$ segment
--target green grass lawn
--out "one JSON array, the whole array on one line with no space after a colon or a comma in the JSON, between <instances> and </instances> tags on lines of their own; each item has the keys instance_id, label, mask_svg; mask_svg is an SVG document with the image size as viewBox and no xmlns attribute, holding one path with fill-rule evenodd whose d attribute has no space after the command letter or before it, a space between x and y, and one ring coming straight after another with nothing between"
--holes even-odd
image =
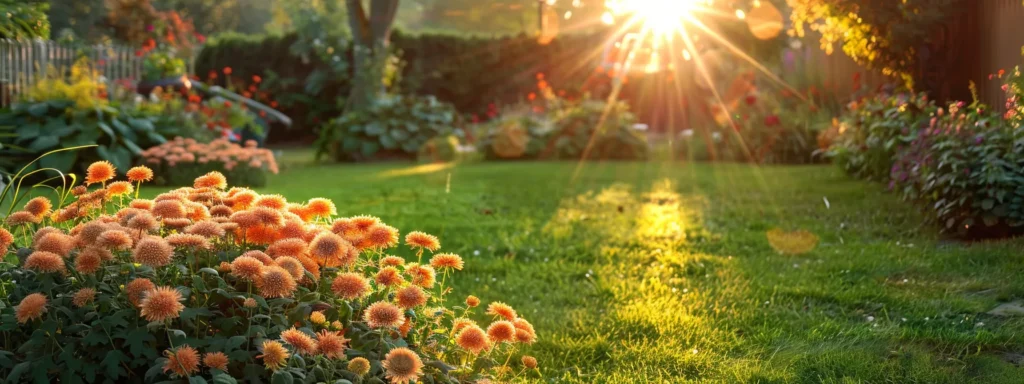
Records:
<instances>
[{"instance_id":1,"label":"green grass lawn","mask_svg":"<svg viewBox=\"0 0 1024 384\"><path fill-rule=\"evenodd\" d=\"M969 245L941 239L916 210L877 185L852 181L830 166L758 168L744 165L692 165L681 163L497 163L446 166L400 164L382 165L302 165L301 156L289 155L283 170L262 192L280 193L294 201L323 196L335 201L342 215L373 214L404 231L423 230L440 236L444 250L464 255L468 267L456 279L456 297L474 293L486 302L497 300L508 302L536 325L541 340L525 352L538 357L546 381L582 383L710 382L903 383L1024 382L1024 335L1024 318L1000 318L985 313L1003 302L1024 296L1024 240ZM779 255L766 241L766 231L776 228L809 230L821 238L816 250L800 256Z\"/></svg>"}]
</instances>

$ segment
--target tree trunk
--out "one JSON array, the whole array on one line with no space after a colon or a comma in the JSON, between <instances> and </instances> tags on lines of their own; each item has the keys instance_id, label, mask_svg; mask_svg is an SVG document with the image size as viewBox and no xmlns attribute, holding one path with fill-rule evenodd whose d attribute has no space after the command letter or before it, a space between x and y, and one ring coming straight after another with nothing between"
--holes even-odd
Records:
<instances>
[{"instance_id":1,"label":"tree trunk","mask_svg":"<svg viewBox=\"0 0 1024 384\"><path fill-rule=\"evenodd\" d=\"M389 38L398 7L398 0L370 0L370 12L368 16L361 0L346 0L354 44L353 63L354 76L351 90L346 105L347 112L368 108L384 93L383 77L388 55Z\"/></svg>"}]
</instances>

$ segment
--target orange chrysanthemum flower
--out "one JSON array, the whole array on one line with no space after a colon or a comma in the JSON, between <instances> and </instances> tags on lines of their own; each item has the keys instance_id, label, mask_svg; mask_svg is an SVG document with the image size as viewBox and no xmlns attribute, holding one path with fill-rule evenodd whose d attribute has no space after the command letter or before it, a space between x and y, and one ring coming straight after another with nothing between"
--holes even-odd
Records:
<instances>
[{"instance_id":1,"label":"orange chrysanthemum flower","mask_svg":"<svg viewBox=\"0 0 1024 384\"><path fill-rule=\"evenodd\" d=\"M111 197L129 195L134 192L134 188L132 184L126 181L116 181L107 186L107 196Z\"/></svg>"},{"instance_id":2,"label":"orange chrysanthemum flower","mask_svg":"<svg viewBox=\"0 0 1024 384\"><path fill-rule=\"evenodd\" d=\"M411 280L413 284L426 288L431 288L435 284L436 278L436 272L432 267L425 265L414 264L407 265L406 272L411 276Z\"/></svg>"},{"instance_id":3,"label":"orange chrysanthemum flower","mask_svg":"<svg viewBox=\"0 0 1024 384\"><path fill-rule=\"evenodd\" d=\"M249 297L251 298L246 298L243 302L243 306L246 308L256 308L258 305L257 301L253 298Z\"/></svg>"},{"instance_id":4,"label":"orange chrysanthemum flower","mask_svg":"<svg viewBox=\"0 0 1024 384\"><path fill-rule=\"evenodd\" d=\"M213 369L217 369L223 371L227 371L227 367L229 360L227 356L222 352L209 352L204 355L203 360L203 364L209 368Z\"/></svg>"},{"instance_id":5,"label":"orange chrysanthemum flower","mask_svg":"<svg viewBox=\"0 0 1024 384\"><path fill-rule=\"evenodd\" d=\"M391 266L399 266L404 265L405 261L402 257L394 256L389 255L381 259L380 264L382 267Z\"/></svg>"},{"instance_id":6,"label":"orange chrysanthemum flower","mask_svg":"<svg viewBox=\"0 0 1024 384\"><path fill-rule=\"evenodd\" d=\"M225 236L225 231L218 223L211 220L202 220L194 223L188 227L185 228L185 233L192 234L208 238L217 238Z\"/></svg>"},{"instance_id":7,"label":"orange chrysanthemum flower","mask_svg":"<svg viewBox=\"0 0 1024 384\"><path fill-rule=\"evenodd\" d=\"M382 328L384 327L397 328L403 324L405 320L404 312L396 305L386 302L376 302L367 307L364 314L364 320L370 328Z\"/></svg>"},{"instance_id":8,"label":"orange chrysanthemum flower","mask_svg":"<svg viewBox=\"0 0 1024 384\"><path fill-rule=\"evenodd\" d=\"M311 337L293 327L290 329L286 330L281 333L281 339L294 347L295 351L303 355L310 356L316 354L318 349L317 342Z\"/></svg>"},{"instance_id":9,"label":"orange chrysanthemum flower","mask_svg":"<svg viewBox=\"0 0 1024 384\"><path fill-rule=\"evenodd\" d=\"M141 213L128 220L126 227L138 231L145 232L156 231L159 227L159 223L152 215L148 213Z\"/></svg>"},{"instance_id":10,"label":"orange chrysanthemum flower","mask_svg":"<svg viewBox=\"0 0 1024 384\"><path fill-rule=\"evenodd\" d=\"M487 349L490 343L488 335L479 327L474 324L463 327L461 333L460 331L456 337L456 343L462 348L474 354L478 354Z\"/></svg>"},{"instance_id":11,"label":"orange chrysanthemum flower","mask_svg":"<svg viewBox=\"0 0 1024 384\"><path fill-rule=\"evenodd\" d=\"M309 246L307 251L312 258L322 265L329 266L348 266L355 262L355 258L350 257L351 244L340 236L330 232L322 232L313 239Z\"/></svg>"},{"instance_id":12,"label":"orange chrysanthemum flower","mask_svg":"<svg viewBox=\"0 0 1024 384\"><path fill-rule=\"evenodd\" d=\"M524 367L528 369L536 369L538 365L538 362L536 358L535 358L531 356L526 355L522 356L521 361Z\"/></svg>"},{"instance_id":13,"label":"orange chrysanthemum flower","mask_svg":"<svg viewBox=\"0 0 1024 384\"><path fill-rule=\"evenodd\" d=\"M104 254L110 255L110 252L104 249L100 249L89 247L78 254L74 261L75 263L74 268L78 273L87 275L92 274L99 270L104 260Z\"/></svg>"},{"instance_id":14,"label":"orange chrysanthemum flower","mask_svg":"<svg viewBox=\"0 0 1024 384\"><path fill-rule=\"evenodd\" d=\"M473 295L470 295L466 298L465 303L466 305L471 308L476 307L480 304L480 299Z\"/></svg>"},{"instance_id":15,"label":"orange chrysanthemum flower","mask_svg":"<svg viewBox=\"0 0 1024 384\"><path fill-rule=\"evenodd\" d=\"M379 248L388 248L396 246L399 240L399 234L398 229L384 224L378 224L370 227L366 232L364 238L369 244L370 247Z\"/></svg>"},{"instance_id":16,"label":"orange chrysanthemum flower","mask_svg":"<svg viewBox=\"0 0 1024 384\"><path fill-rule=\"evenodd\" d=\"M39 238L34 245L34 249L38 251L45 251L54 253L64 257L66 257L74 247L75 243L73 238L58 231L49 233Z\"/></svg>"},{"instance_id":17,"label":"orange chrysanthemum flower","mask_svg":"<svg viewBox=\"0 0 1024 384\"><path fill-rule=\"evenodd\" d=\"M244 253L240 256L248 256L254 258L258 260L266 266L274 265L274 261L272 257L261 251L257 250L252 250Z\"/></svg>"},{"instance_id":18,"label":"orange chrysanthemum flower","mask_svg":"<svg viewBox=\"0 0 1024 384\"><path fill-rule=\"evenodd\" d=\"M326 317L322 311L313 311L309 317L310 322L314 324L323 325L327 323Z\"/></svg>"},{"instance_id":19,"label":"orange chrysanthemum flower","mask_svg":"<svg viewBox=\"0 0 1024 384\"><path fill-rule=\"evenodd\" d=\"M339 297L348 300L353 300L361 297L368 293L370 289L370 285L366 278L358 273L342 273L335 277L331 285L331 290Z\"/></svg>"},{"instance_id":20,"label":"orange chrysanthemum flower","mask_svg":"<svg viewBox=\"0 0 1024 384\"><path fill-rule=\"evenodd\" d=\"M216 171L212 171L195 179L194 184L194 188L211 188L223 190L227 188L227 181L224 175Z\"/></svg>"},{"instance_id":21,"label":"orange chrysanthemum flower","mask_svg":"<svg viewBox=\"0 0 1024 384\"><path fill-rule=\"evenodd\" d=\"M278 231L278 237L281 239L296 239L306 241L305 238L307 231L305 224L300 220L289 220L291 219L285 221L284 225Z\"/></svg>"},{"instance_id":22,"label":"orange chrysanthemum flower","mask_svg":"<svg viewBox=\"0 0 1024 384\"><path fill-rule=\"evenodd\" d=\"M163 321L177 318L185 307L179 302L183 299L181 293L175 288L163 286L146 292L142 300L139 304L141 311L140 315L148 321Z\"/></svg>"},{"instance_id":23,"label":"orange chrysanthemum flower","mask_svg":"<svg viewBox=\"0 0 1024 384\"><path fill-rule=\"evenodd\" d=\"M454 333L458 333L462 329L469 326L477 326L477 322L467 318L461 317L453 320L452 331Z\"/></svg>"},{"instance_id":24,"label":"orange chrysanthemum flower","mask_svg":"<svg viewBox=\"0 0 1024 384\"><path fill-rule=\"evenodd\" d=\"M148 291L156 289L154 283L146 278L137 278L125 285L125 291L126 295L133 306L138 306Z\"/></svg>"},{"instance_id":25,"label":"orange chrysanthemum flower","mask_svg":"<svg viewBox=\"0 0 1024 384\"><path fill-rule=\"evenodd\" d=\"M234 211L231 207L224 205L216 205L210 208L210 212L211 216L216 217L228 217L232 215Z\"/></svg>"},{"instance_id":26,"label":"orange chrysanthemum flower","mask_svg":"<svg viewBox=\"0 0 1024 384\"><path fill-rule=\"evenodd\" d=\"M116 168L110 162L104 161L93 162L87 169L85 183L88 185L105 182L116 176Z\"/></svg>"},{"instance_id":27,"label":"orange chrysanthemum flower","mask_svg":"<svg viewBox=\"0 0 1024 384\"><path fill-rule=\"evenodd\" d=\"M12 245L13 245L14 239L13 235L7 230L1 227L0 228L0 253L6 253L7 249Z\"/></svg>"},{"instance_id":28,"label":"orange chrysanthemum flower","mask_svg":"<svg viewBox=\"0 0 1024 384\"><path fill-rule=\"evenodd\" d=\"M194 373L198 372L200 363L199 354L195 349L187 345L183 345L174 350L168 350L164 352L167 360L163 368L163 372L172 372L171 377L188 377Z\"/></svg>"},{"instance_id":29,"label":"orange chrysanthemum flower","mask_svg":"<svg viewBox=\"0 0 1024 384\"><path fill-rule=\"evenodd\" d=\"M464 266L463 259L459 255L450 253L440 253L431 258L430 263L431 266L436 269L450 268L458 270L462 270Z\"/></svg>"},{"instance_id":30,"label":"orange chrysanthemum flower","mask_svg":"<svg viewBox=\"0 0 1024 384\"><path fill-rule=\"evenodd\" d=\"M487 329L488 337L495 342L503 342L510 343L515 341L515 336L516 330L514 326L510 321L504 320L493 322Z\"/></svg>"},{"instance_id":31,"label":"orange chrysanthemum flower","mask_svg":"<svg viewBox=\"0 0 1024 384\"><path fill-rule=\"evenodd\" d=\"M305 270L309 272L313 277L314 280L320 280L320 268L318 264L311 258L307 256L300 256L299 260L302 264ZM300 283L309 283L308 278L304 277Z\"/></svg>"},{"instance_id":32,"label":"orange chrysanthemum flower","mask_svg":"<svg viewBox=\"0 0 1024 384\"><path fill-rule=\"evenodd\" d=\"M129 203L129 207L149 211L154 207L155 203L154 201L146 199L134 199Z\"/></svg>"},{"instance_id":33,"label":"orange chrysanthemum flower","mask_svg":"<svg viewBox=\"0 0 1024 384\"><path fill-rule=\"evenodd\" d=\"M287 207L287 200L281 195L274 194L272 195L262 195L256 198L252 205L259 207L264 207L271 208L276 210L285 211Z\"/></svg>"},{"instance_id":34,"label":"orange chrysanthemum flower","mask_svg":"<svg viewBox=\"0 0 1024 384\"><path fill-rule=\"evenodd\" d=\"M486 313L490 315L499 316L504 318L510 321L515 319L518 317L514 309L510 306L502 302L492 302L488 307Z\"/></svg>"},{"instance_id":35,"label":"orange chrysanthemum flower","mask_svg":"<svg viewBox=\"0 0 1024 384\"><path fill-rule=\"evenodd\" d=\"M437 237L419 231L415 231L407 234L405 238L406 245L407 245L413 248L422 248L434 251L440 248L440 243Z\"/></svg>"},{"instance_id":36,"label":"orange chrysanthemum flower","mask_svg":"<svg viewBox=\"0 0 1024 384\"><path fill-rule=\"evenodd\" d=\"M359 230L353 220L348 218L343 218L333 221L331 228L331 232L341 236L350 236L356 234L358 234Z\"/></svg>"},{"instance_id":37,"label":"orange chrysanthemum flower","mask_svg":"<svg viewBox=\"0 0 1024 384\"><path fill-rule=\"evenodd\" d=\"M313 198L308 201L305 207L306 211L311 215L315 217L322 217L324 218L337 215L337 210L335 204L330 200L323 198Z\"/></svg>"},{"instance_id":38,"label":"orange chrysanthemum flower","mask_svg":"<svg viewBox=\"0 0 1024 384\"><path fill-rule=\"evenodd\" d=\"M254 244L269 245L279 239L278 231L276 228L260 225L256 225L245 228L244 235L244 240L248 243Z\"/></svg>"},{"instance_id":39,"label":"orange chrysanthemum flower","mask_svg":"<svg viewBox=\"0 0 1024 384\"><path fill-rule=\"evenodd\" d=\"M172 200L164 200L155 203L152 209L153 214L164 219L181 218L185 218L186 212L184 205L181 202Z\"/></svg>"},{"instance_id":40,"label":"orange chrysanthemum flower","mask_svg":"<svg viewBox=\"0 0 1024 384\"><path fill-rule=\"evenodd\" d=\"M243 255L238 257L231 262L231 273L244 281L253 282L257 281L262 274L265 266L262 262L255 258L250 256Z\"/></svg>"},{"instance_id":41,"label":"orange chrysanthemum flower","mask_svg":"<svg viewBox=\"0 0 1024 384\"><path fill-rule=\"evenodd\" d=\"M288 297L292 295L297 285L296 281L288 271L278 266L265 266L261 277L256 283L260 295L267 298Z\"/></svg>"},{"instance_id":42,"label":"orange chrysanthemum flower","mask_svg":"<svg viewBox=\"0 0 1024 384\"><path fill-rule=\"evenodd\" d=\"M375 278L375 282L383 286L389 287L393 287L405 282L397 268L388 266L383 268L376 274Z\"/></svg>"},{"instance_id":43,"label":"orange chrysanthemum flower","mask_svg":"<svg viewBox=\"0 0 1024 384\"><path fill-rule=\"evenodd\" d=\"M533 344L536 340L536 334L521 328L516 328L515 333L515 338L517 342L528 344Z\"/></svg>"},{"instance_id":44,"label":"orange chrysanthemum flower","mask_svg":"<svg viewBox=\"0 0 1024 384\"><path fill-rule=\"evenodd\" d=\"M27 323L28 321L41 318L44 313L47 312L47 297L40 293L32 293L23 298L19 305L15 309L16 319L19 324Z\"/></svg>"},{"instance_id":45,"label":"orange chrysanthemum flower","mask_svg":"<svg viewBox=\"0 0 1024 384\"><path fill-rule=\"evenodd\" d=\"M287 207L287 212L293 214L297 217L303 222L307 222L313 219L313 216L306 207L299 204L293 203L289 203Z\"/></svg>"},{"instance_id":46,"label":"orange chrysanthemum flower","mask_svg":"<svg viewBox=\"0 0 1024 384\"><path fill-rule=\"evenodd\" d=\"M28 201L25 205L23 210L32 214L39 218L42 218L51 213L53 207L52 203L48 198L41 196L32 199Z\"/></svg>"},{"instance_id":47,"label":"orange chrysanthemum flower","mask_svg":"<svg viewBox=\"0 0 1024 384\"><path fill-rule=\"evenodd\" d=\"M108 224L97 220L89 222L79 227L77 234L72 231L72 234L75 235L77 242L81 245L85 246L94 244L102 233L110 229Z\"/></svg>"},{"instance_id":48,"label":"orange chrysanthemum flower","mask_svg":"<svg viewBox=\"0 0 1024 384\"><path fill-rule=\"evenodd\" d=\"M349 361L347 368L349 371L354 373L358 376L362 376L368 373L371 367L370 362L366 359L362 357L356 357Z\"/></svg>"},{"instance_id":49,"label":"orange chrysanthemum flower","mask_svg":"<svg viewBox=\"0 0 1024 384\"><path fill-rule=\"evenodd\" d=\"M43 273L64 273L66 270L65 262L61 256L51 252L43 251L35 251L26 258L23 267L26 269L34 270Z\"/></svg>"},{"instance_id":50,"label":"orange chrysanthemum flower","mask_svg":"<svg viewBox=\"0 0 1024 384\"><path fill-rule=\"evenodd\" d=\"M156 237L147 237L138 241L132 253L133 260L141 264L156 268L170 264L173 255L173 249L167 241L162 238Z\"/></svg>"},{"instance_id":51,"label":"orange chrysanthemum flower","mask_svg":"<svg viewBox=\"0 0 1024 384\"><path fill-rule=\"evenodd\" d=\"M261 347L262 354L261 354L256 357L262 359L266 368L272 371L276 371L285 365L289 356L288 350L279 342L272 340L265 340Z\"/></svg>"},{"instance_id":52,"label":"orange chrysanthemum flower","mask_svg":"<svg viewBox=\"0 0 1024 384\"><path fill-rule=\"evenodd\" d=\"M288 256L284 256L278 258L274 260L275 264L289 272L294 279L299 280L303 278L305 269L304 268L300 261L295 258Z\"/></svg>"},{"instance_id":53,"label":"orange chrysanthemum flower","mask_svg":"<svg viewBox=\"0 0 1024 384\"><path fill-rule=\"evenodd\" d=\"M257 222L261 225L269 227L280 227L285 223L281 212L271 208L259 206L249 210L256 218Z\"/></svg>"},{"instance_id":54,"label":"orange chrysanthemum flower","mask_svg":"<svg viewBox=\"0 0 1024 384\"><path fill-rule=\"evenodd\" d=\"M399 290L396 294L395 298L398 305L405 309L409 309L426 304L428 298L426 293L419 287L415 285L411 285Z\"/></svg>"},{"instance_id":55,"label":"orange chrysanthemum flower","mask_svg":"<svg viewBox=\"0 0 1024 384\"><path fill-rule=\"evenodd\" d=\"M187 218L165 218L162 222L164 227L167 229L172 229L180 231L192 224L191 220Z\"/></svg>"},{"instance_id":56,"label":"orange chrysanthemum flower","mask_svg":"<svg viewBox=\"0 0 1024 384\"><path fill-rule=\"evenodd\" d=\"M96 245L109 250L127 250L132 248L133 242L132 236L122 230L106 230L96 239Z\"/></svg>"},{"instance_id":57,"label":"orange chrysanthemum flower","mask_svg":"<svg viewBox=\"0 0 1024 384\"><path fill-rule=\"evenodd\" d=\"M147 182L153 179L154 174L152 170L145 166L137 166L128 170L126 174L129 181L138 183L143 182Z\"/></svg>"},{"instance_id":58,"label":"orange chrysanthemum flower","mask_svg":"<svg viewBox=\"0 0 1024 384\"><path fill-rule=\"evenodd\" d=\"M199 235L183 233L178 233L167 236L165 239L171 246L178 248L187 248L195 250L207 250L212 248L212 244L204 237Z\"/></svg>"},{"instance_id":59,"label":"orange chrysanthemum flower","mask_svg":"<svg viewBox=\"0 0 1024 384\"><path fill-rule=\"evenodd\" d=\"M406 318L403 324L399 327L398 331L402 338L404 338L408 337L408 333L412 330L413 326L413 323L409 317L406 317Z\"/></svg>"},{"instance_id":60,"label":"orange chrysanthemum flower","mask_svg":"<svg viewBox=\"0 0 1024 384\"><path fill-rule=\"evenodd\" d=\"M190 203L185 203L186 211L186 218L193 221L200 221L210 219L211 215L207 207L199 203Z\"/></svg>"},{"instance_id":61,"label":"orange chrysanthemum flower","mask_svg":"<svg viewBox=\"0 0 1024 384\"><path fill-rule=\"evenodd\" d=\"M6 219L6 223L10 226L17 226L31 224L37 224L41 222L41 218L36 216L30 212L26 211L20 211L10 214Z\"/></svg>"},{"instance_id":62,"label":"orange chrysanthemum flower","mask_svg":"<svg viewBox=\"0 0 1024 384\"><path fill-rule=\"evenodd\" d=\"M268 247L266 252L270 257L292 256L294 257L303 255L307 252L308 245L304 240L297 238L287 238L275 242Z\"/></svg>"},{"instance_id":63,"label":"orange chrysanthemum flower","mask_svg":"<svg viewBox=\"0 0 1024 384\"><path fill-rule=\"evenodd\" d=\"M386 378L393 384L406 384L417 380L422 373L421 371L423 364L419 356L414 352L407 348L401 347L392 350L386 355L383 363Z\"/></svg>"},{"instance_id":64,"label":"orange chrysanthemum flower","mask_svg":"<svg viewBox=\"0 0 1024 384\"><path fill-rule=\"evenodd\" d=\"M97 293L95 289L89 287L78 289L78 291L73 295L72 303L75 307L80 308L84 307L88 305L93 302Z\"/></svg>"}]
</instances>

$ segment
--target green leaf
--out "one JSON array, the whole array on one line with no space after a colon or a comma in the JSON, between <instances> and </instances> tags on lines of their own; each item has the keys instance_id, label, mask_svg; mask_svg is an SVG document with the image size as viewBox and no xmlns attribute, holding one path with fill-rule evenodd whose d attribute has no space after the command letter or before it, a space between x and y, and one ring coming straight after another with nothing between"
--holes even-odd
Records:
<instances>
[{"instance_id":1,"label":"green leaf","mask_svg":"<svg viewBox=\"0 0 1024 384\"><path fill-rule=\"evenodd\" d=\"M57 146L61 142L57 136L48 135L46 136L40 136L35 139L28 147L31 151L38 152L43 152L48 150Z\"/></svg>"},{"instance_id":2,"label":"green leaf","mask_svg":"<svg viewBox=\"0 0 1024 384\"><path fill-rule=\"evenodd\" d=\"M50 106L46 103L37 103L28 107L27 111L31 116L36 117L42 117L47 114Z\"/></svg>"},{"instance_id":3,"label":"green leaf","mask_svg":"<svg viewBox=\"0 0 1024 384\"><path fill-rule=\"evenodd\" d=\"M243 345L246 341L246 337L241 335L237 336L234 336L228 339L225 345L225 350L231 350L236 349Z\"/></svg>"},{"instance_id":4,"label":"green leaf","mask_svg":"<svg viewBox=\"0 0 1024 384\"><path fill-rule=\"evenodd\" d=\"M389 136L385 135L379 137L379 141L382 147L386 148L387 149L394 149L398 147L398 143L393 139Z\"/></svg>"},{"instance_id":5,"label":"green leaf","mask_svg":"<svg viewBox=\"0 0 1024 384\"><path fill-rule=\"evenodd\" d=\"M374 136L378 136L382 135L386 131L386 127L381 122L377 121L372 121L366 125L365 131L367 135Z\"/></svg>"},{"instance_id":6,"label":"green leaf","mask_svg":"<svg viewBox=\"0 0 1024 384\"><path fill-rule=\"evenodd\" d=\"M287 372L283 371L277 371L272 375L271 380L271 384L293 384L293 378L291 374Z\"/></svg>"},{"instance_id":7,"label":"green leaf","mask_svg":"<svg viewBox=\"0 0 1024 384\"><path fill-rule=\"evenodd\" d=\"M17 128L16 132L18 141L20 142L29 140L38 137L42 132L41 126L38 124L27 124L21 126Z\"/></svg>"},{"instance_id":8,"label":"green leaf","mask_svg":"<svg viewBox=\"0 0 1024 384\"><path fill-rule=\"evenodd\" d=\"M98 122L96 126L110 137L114 139L115 135L113 129L107 124L104 122Z\"/></svg>"},{"instance_id":9,"label":"green leaf","mask_svg":"<svg viewBox=\"0 0 1024 384\"><path fill-rule=\"evenodd\" d=\"M203 273L210 274L215 276L219 276L219 272L214 269L207 267L199 270L198 272Z\"/></svg>"},{"instance_id":10,"label":"green leaf","mask_svg":"<svg viewBox=\"0 0 1024 384\"><path fill-rule=\"evenodd\" d=\"M222 371L214 369L211 369L212 375L212 380L213 384L237 384L237 380L226 373Z\"/></svg>"},{"instance_id":11,"label":"green leaf","mask_svg":"<svg viewBox=\"0 0 1024 384\"><path fill-rule=\"evenodd\" d=\"M163 366L166 364L167 358L157 358L154 362L150 369L149 368L145 374L145 382L155 382L155 378L161 374Z\"/></svg>"},{"instance_id":12,"label":"green leaf","mask_svg":"<svg viewBox=\"0 0 1024 384\"><path fill-rule=\"evenodd\" d=\"M987 211L992 209L994 205L995 201L992 199L984 199L982 203L982 208Z\"/></svg>"},{"instance_id":13,"label":"green leaf","mask_svg":"<svg viewBox=\"0 0 1024 384\"><path fill-rule=\"evenodd\" d=\"M124 145L132 154L137 156L141 154L143 151L135 142L129 139L126 138L121 141Z\"/></svg>"},{"instance_id":14,"label":"green leaf","mask_svg":"<svg viewBox=\"0 0 1024 384\"><path fill-rule=\"evenodd\" d=\"M139 328L136 328L130 332L124 337L125 341L125 345L129 347L131 354L135 356L142 356L145 351L153 348L148 343L156 342L156 337L151 334L144 326Z\"/></svg>"},{"instance_id":15,"label":"green leaf","mask_svg":"<svg viewBox=\"0 0 1024 384\"><path fill-rule=\"evenodd\" d=\"M118 350L109 350L104 358L99 364L104 368L106 376L109 379L120 377L122 374L123 368L121 364L129 362L131 360L124 353Z\"/></svg>"},{"instance_id":16,"label":"green leaf","mask_svg":"<svg viewBox=\"0 0 1024 384\"><path fill-rule=\"evenodd\" d=\"M364 157L371 157L375 155L380 149L380 145L374 142L364 141L361 146L360 151Z\"/></svg>"},{"instance_id":17,"label":"green leaf","mask_svg":"<svg viewBox=\"0 0 1024 384\"><path fill-rule=\"evenodd\" d=\"M191 376L193 377L189 377L189 383L192 384L207 384L208 382L203 377L199 376Z\"/></svg>"}]
</instances>

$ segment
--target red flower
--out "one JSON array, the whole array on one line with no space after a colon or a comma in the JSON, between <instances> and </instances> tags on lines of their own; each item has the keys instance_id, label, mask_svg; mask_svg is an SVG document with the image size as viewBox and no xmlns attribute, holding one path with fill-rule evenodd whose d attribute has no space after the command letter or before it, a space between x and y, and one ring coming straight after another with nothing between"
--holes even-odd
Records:
<instances>
[{"instance_id":1,"label":"red flower","mask_svg":"<svg viewBox=\"0 0 1024 384\"><path fill-rule=\"evenodd\" d=\"M536 76L537 80L543 80L545 77L544 73L538 73Z\"/></svg>"},{"instance_id":2,"label":"red flower","mask_svg":"<svg viewBox=\"0 0 1024 384\"><path fill-rule=\"evenodd\" d=\"M203 43L205 43L206 39L206 38L204 35L197 33L196 32L195 36L198 42L202 44Z\"/></svg>"},{"instance_id":3,"label":"red flower","mask_svg":"<svg viewBox=\"0 0 1024 384\"><path fill-rule=\"evenodd\" d=\"M261 118L265 118L267 115L266 111L261 110L259 113L259 115Z\"/></svg>"},{"instance_id":4,"label":"red flower","mask_svg":"<svg viewBox=\"0 0 1024 384\"><path fill-rule=\"evenodd\" d=\"M536 94L532 92L528 95L528 100L532 101L536 99Z\"/></svg>"},{"instance_id":5,"label":"red flower","mask_svg":"<svg viewBox=\"0 0 1024 384\"><path fill-rule=\"evenodd\" d=\"M218 75L214 70L210 70L208 74L208 78L211 80L217 79Z\"/></svg>"},{"instance_id":6,"label":"red flower","mask_svg":"<svg viewBox=\"0 0 1024 384\"><path fill-rule=\"evenodd\" d=\"M752 95L748 95L745 99L746 104L749 105L753 105L755 104L757 100L756 96Z\"/></svg>"},{"instance_id":7,"label":"red flower","mask_svg":"<svg viewBox=\"0 0 1024 384\"><path fill-rule=\"evenodd\" d=\"M780 118L776 115L772 115L765 117L764 122L765 125L769 127L777 126L777 125L781 124Z\"/></svg>"},{"instance_id":8,"label":"red flower","mask_svg":"<svg viewBox=\"0 0 1024 384\"><path fill-rule=\"evenodd\" d=\"M253 75L253 77L252 78L255 83L260 83L262 79L261 78L261 77L257 75Z\"/></svg>"},{"instance_id":9,"label":"red flower","mask_svg":"<svg viewBox=\"0 0 1024 384\"><path fill-rule=\"evenodd\" d=\"M229 101L224 101L224 107L226 108L230 108L232 105L233 104Z\"/></svg>"},{"instance_id":10,"label":"red flower","mask_svg":"<svg viewBox=\"0 0 1024 384\"><path fill-rule=\"evenodd\" d=\"M273 108L277 108L278 104L278 102L276 101L271 101L270 106Z\"/></svg>"},{"instance_id":11,"label":"red flower","mask_svg":"<svg viewBox=\"0 0 1024 384\"><path fill-rule=\"evenodd\" d=\"M223 73L226 75L231 75L232 73L232 68L230 67L226 67L223 69Z\"/></svg>"}]
</instances>

